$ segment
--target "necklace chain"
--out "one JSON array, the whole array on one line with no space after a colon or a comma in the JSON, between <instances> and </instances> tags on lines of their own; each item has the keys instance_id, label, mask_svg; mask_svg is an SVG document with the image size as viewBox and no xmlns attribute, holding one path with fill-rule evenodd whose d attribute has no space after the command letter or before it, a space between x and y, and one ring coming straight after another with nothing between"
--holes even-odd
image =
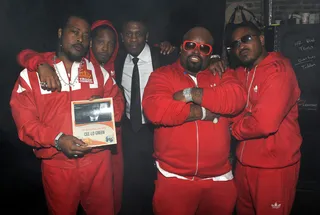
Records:
<instances>
[{"instance_id":1,"label":"necklace chain","mask_svg":"<svg viewBox=\"0 0 320 215\"><path fill-rule=\"evenodd\" d=\"M69 83L65 81L62 77L58 68L56 65L56 58L58 57L54 56L53 60L53 64L55 69L57 73L59 78L64 84L69 86L72 87L77 83L78 79L79 72L78 73L78 74L73 81L74 82L69 82ZM82 59L80 63L80 65L78 71L80 71L81 71L84 64L84 59Z\"/></svg>"}]
</instances>

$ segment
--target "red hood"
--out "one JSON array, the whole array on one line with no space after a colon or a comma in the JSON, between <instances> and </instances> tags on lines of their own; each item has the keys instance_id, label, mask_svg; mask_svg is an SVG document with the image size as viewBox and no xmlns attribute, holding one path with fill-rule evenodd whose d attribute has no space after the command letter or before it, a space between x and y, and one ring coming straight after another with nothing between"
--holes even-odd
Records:
<instances>
[{"instance_id":1,"label":"red hood","mask_svg":"<svg viewBox=\"0 0 320 215\"><path fill-rule=\"evenodd\" d=\"M94 22L91 27L91 31L100 26L105 25L106 25L113 29L115 34L116 41L116 45L113 53L111 57L108 62L104 65L104 68L110 73L111 73L111 76L114 76L114 63L116 57L118 52L119 47L118 34L115 28L110 21L106 20L99 20L95 22ZM91 60L93 64L98 65L99 65L98 61L95 58L91 48L90 49L90 62ZM112 71L113 71L113 73L111 72Z\"/></svg>"}]
</instances>

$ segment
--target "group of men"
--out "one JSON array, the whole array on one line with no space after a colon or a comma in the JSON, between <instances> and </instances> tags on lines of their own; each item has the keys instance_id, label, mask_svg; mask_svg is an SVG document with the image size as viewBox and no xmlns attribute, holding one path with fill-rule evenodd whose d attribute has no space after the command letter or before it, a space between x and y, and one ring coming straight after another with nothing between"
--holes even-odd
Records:
<instances>
[{"instance_id":1,"label":"group of men","mask_svg":"<svg viewBox=\"0 0 320 215\"><path fill-rule=\"evenodd\" d=\"M231 51L243 64L235 70L224 69L222 61L216 59L212 52L214 39L207 29L200 27L191 28L183 37L179 56L177 50L165 41L158 48L148 44L148 32L146 24L142 20L129 19L122 25L120 37L110 21L98 20L90 26L87 20L80 16L70 15L58 30L58 46L56 52L38 53L31 50L23 50L18 57L19 63L26 68L21 72L13 90L10 104L20 140L33 147L36 156L42 160L42 177L45 194L50 214L76 214L79 202L88 215L101 214L144 215L181 215L208 214L231 215L236 205L236 213L242 215L289 214L293 203L299 170L301 137L299 129L297 104L300 92L294 72L289 61L278 53L267 53L264 47L264 38L259 29L250 24L239 24L232 33L230 44ZM72 135L70 101L91 99L113 97L117 129L117 147L92 148ZM234 179L229 157L231 133L240 143L237 150L237 163ZM93 83L81 82L78 76L84 70L93 75ZM119 44L119 37L125 48L118 53Z\"/></svg>"}]
</instances>

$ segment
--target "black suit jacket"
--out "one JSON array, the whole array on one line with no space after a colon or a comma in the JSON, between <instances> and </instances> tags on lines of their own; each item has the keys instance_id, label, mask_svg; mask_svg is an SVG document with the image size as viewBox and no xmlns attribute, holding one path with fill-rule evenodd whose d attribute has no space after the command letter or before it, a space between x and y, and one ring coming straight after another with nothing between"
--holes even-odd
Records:
<instances>
[{"instance_id":1,"label":"black suit jacket","mask_svg":"<svg viewBox=\"0 0 320 215\"><path fill-rule=\"evenodd\" d=\"M175 51L168 55L164 55L160 54L160 48L156 47L153 47L149 45L150 49L152 62L153 66L153 70L155 70L163 66L169 65L175 62L178 58L178 50L176 49ZM117 85L121 88L123 88L122 84L121 86L123 71L124 64L128 53L123 51L124 52L119 51L118 55L115 61L115 65L116 81Z\"/></svg>"}]
</instances>

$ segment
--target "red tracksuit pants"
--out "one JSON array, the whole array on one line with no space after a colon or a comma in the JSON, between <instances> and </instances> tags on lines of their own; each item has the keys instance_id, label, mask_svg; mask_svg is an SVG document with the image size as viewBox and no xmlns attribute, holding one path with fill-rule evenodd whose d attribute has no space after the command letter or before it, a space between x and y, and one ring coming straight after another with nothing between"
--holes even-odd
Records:
<instances>
[{"instance_id":1,"label":"red tracksuit pants","mask_svg":"<svg viewBox=\"0 0 320 215\"><path fill-rule=\"evenodd\" d=\"M122 143L122 139L121 128L116 127L117 137L117 145L116 152L111 155L112 166L113 172L113 184L114 188L113 192L114 198L114 204L115 214L118 214L121 208L122 197L123 185L123 162Z\"/></svg>"},{"instance_id":2,"label":"red tracksuit pants","mask_svg":"<svg viewBox=\"0 0 320 215\"><path fill-rule=\"evenodd\" d=\"M297 183L299 174L300 162L288 167L276 169L264 169L245 166L238 162L236 166L235 179L237 189L238 197L236 208L238 215L289 215L294 201Z\"/></svg>"},{"instance_id":3,"label":"red tracksuit pants","mask_svg":"<svg viewBox=\"0 0 320 215\"><path fill-rule=\"evenodd\" d=\"M236 189L233 180L228 181L196 180L192 181L175 178L166 178L160 173L158 173L158 178L155 183L156 187L153 199L153 208L155 215L232 215L236 201Z\"/></svg>"},{"instance_id":4,"label":"red tracksuit pants","mask_svg":"<svg viewBox=\"0 0 320 215\"><path fill-rule=\"evenodd\" d=\"M89 154L86 156L90 156L90 161L82 165L63 168L54 166L51 166L49 162L42 162L42 179L49 212L49 214L56 215L76 215L79 203L81 204L86 213L92 215L113 215L114 213L113 191L112 186L112 177L111 158L109 149L95 154ZM80 159L85 159L80 157L77 162L81 163Z\"/></svg>"}]
</instances>

